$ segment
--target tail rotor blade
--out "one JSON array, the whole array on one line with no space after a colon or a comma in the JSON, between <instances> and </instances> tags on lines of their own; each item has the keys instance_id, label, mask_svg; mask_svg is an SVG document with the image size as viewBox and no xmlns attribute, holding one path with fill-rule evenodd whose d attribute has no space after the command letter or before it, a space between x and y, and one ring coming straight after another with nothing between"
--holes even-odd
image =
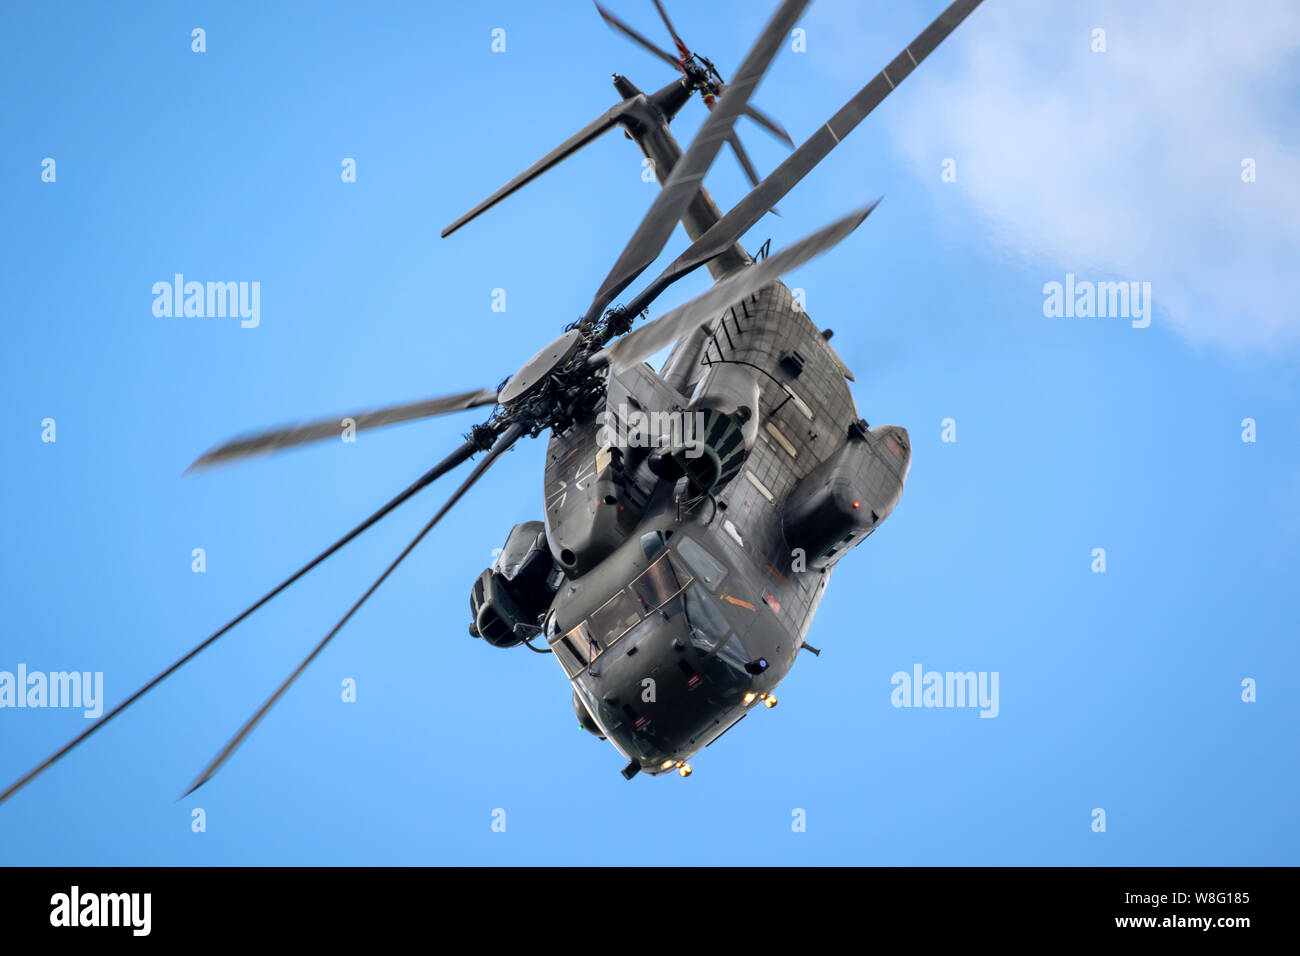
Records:
<instances>
[{"instance_id":1,"label":"tail rotor blade","mask_svg":"<svg viewBox=\"0 0 1300 956\"><path fill-rule=\"evenodd\" d=\"M926 29L825 124L675 260L626 309L636 315L670 285L728 249L771 209L847 135L980 4L983 0L955 0Z\"/></svg>"},{"instance_id":2,"label":"tail rotor blade","mask_svg":"<svg viewBox=\"0 0 1300 956\"><path fill-rule=\"evenodd\" d=\"M683 69L682 64L677 57L671 55L613 14L598 2L595 5L600 15L610 27L623 34L679 71Z\"/></svg>"},{"instance_id":3,"label":"tail rotor blade","mask_svg":"<svg viewBox=\"0 0 1300 956\"><path fill-rule=\"evenodd\" d=\"M714 257L738 239L770 208L777 203L833 149L980 4L981 0L956 0L952 4L824 125L773 171L762 183L739 202L668 268L679 276Z\"/></svg>"},{"instance_id":4,"label":"tail rotor blade","mask_svg":"<svg viewBox=\"0 0 1300 956\"><path fill-rule=\"evenodd\" d=\"M689 59L691 54L672 24L665 9L660 0L653 0L655 6L660 16L668 30L683 60Z\"/></svg>"},{"instance_id":5,"label":"tail rotor blade","mask_svg":"<svg viewBox=\"0 0 1300 956\"><path fill-rule=\"evenodd\" d=\"M659 255L685 209L698 192L703 178L791 28L810 0L784 0L768 23L715 108L711 111L687 150L677 162L649 210L596 294L582 321L589 324L601 315L610 302L624 289Z\"/></svg>"},{"instance_id":6,"label":"tail rotor blade","mask_svg":"<svg viewBox=\"0 0 1300 956\"><path fill-rule=\"evenodd\" d=\"M233 754L288 689L337 634L362 605L369 599L395 569L487 470L525 431L519 424L511 424L500 436L490 450L444 505L317 645L249 720L240 729L217 756L212 760L186 792L186 796L208 781Z\"/></svg>"}]
</instances>

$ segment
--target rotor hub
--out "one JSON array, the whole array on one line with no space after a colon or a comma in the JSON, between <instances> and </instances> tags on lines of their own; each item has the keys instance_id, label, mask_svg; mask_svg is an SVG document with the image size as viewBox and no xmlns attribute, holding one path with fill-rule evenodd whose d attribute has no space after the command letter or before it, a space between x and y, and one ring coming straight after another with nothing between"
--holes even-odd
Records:
<instances>
[{"instance_id":1,"label":"rotor hub","mask_svg":"<svg viewBox=\"0 0 1300 956\"><path fill-rule=\"evenodd\" d=\"M498 396L499 404L509 407L541 390L554 374L565 369L570 361L582 347L584 335L576 329L566 332L545 346L512 376Z\"/></svg>"}]
</instances>

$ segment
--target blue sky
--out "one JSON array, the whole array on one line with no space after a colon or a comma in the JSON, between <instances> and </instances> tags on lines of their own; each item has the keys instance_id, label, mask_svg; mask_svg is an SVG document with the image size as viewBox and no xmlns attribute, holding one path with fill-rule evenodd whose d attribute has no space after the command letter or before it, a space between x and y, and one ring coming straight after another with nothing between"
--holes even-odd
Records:
<instances>
[{"instance_id":1,"label":"blue sky","mask_svg":"<svg viewBox=\"0 0 1300 956\"><path fill-rule=\"evenodd\" d=\"M213 783L178 802L191 778L426 520L452 485L437 486L248 622L0 809L0 862L36 864L509 863L1296 864L1296 571L1300 550L1300 397L1297 393L1297 15L1285 5L1253 5L1248 20L1203 3L1051 5L989 0L745 240L778 248L874 196L886 197L869 221L832 253L788 277L856 374L855 396L864 418L907 426L915 449L908 489L884 528L839 566L809 638L823 656L805 656L780 688L780 706L757 714L695 760L691 779L622 780L619 754L576 728L560 668L523 650L498 652L466 637L468 589L515 522L541 517L542 442L524 442L488 475L344 630ZM446 5L8 5L0 16L0 159L6 335L0 388L6 515L0 669L103 671L110 706L439 459L478 418L474 411L182 479L194 456L239 431L498 383L581 311L653 197L634 144L613 133L447 241L440 228L613 102L612 71L654 90L672 78L665 66L610 32L587 2ZM943 3L821 3L804 16L808 50L781 54L754 99L802 141L926 25ZM261 322L155 317L151 287L179 271L194 279L261 282ZM892 707L890 676L922 667L1000 674L1000 713ZM1043 316L1043 286L1066 277L1153 283L1153 322ZM773 4L671 6L679 31L730 75ZM0 778L15 778L87 724L78 711L0 708ZM720 155L707 186L725 209L746 190L733 158ZM748 124L740 132L763 173L782 159L780 144ZM618 0L615 12L658 38L652 5ZM706 288L701 273L660 299L662 310ZM704 114L698 101L674 125L685 144ZM356 158L357 183L340 182L343 158ZM357 703L340 701L342 679L357 681ZM207 53L191 52L192 28L205 29ZM193 548L206 549L207 572L191 572ZM506 52L491 52L492 29L506 30Z\"/></svg>"}]
</instances>

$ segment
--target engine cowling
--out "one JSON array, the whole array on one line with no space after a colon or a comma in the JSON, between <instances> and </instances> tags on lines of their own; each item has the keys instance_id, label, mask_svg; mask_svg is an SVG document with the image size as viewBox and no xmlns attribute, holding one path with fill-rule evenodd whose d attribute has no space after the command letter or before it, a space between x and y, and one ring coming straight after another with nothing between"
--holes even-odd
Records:
<instances>
[{"instance_id":1,"label":"engine cowling","mask_svg":"<svg viewBox=\"0 0 1300 956\"><path fill-rule=\"evenodd\" d=\"M757 436L759 399L759 385L751 369L738 363L718 362L712 365L698 383L690 404L681 418L679 433L661 437L661 449L650 460L651 469L660 477L674 479L685 475L697 491L715 491L730 482L741 470Z\"/></svg>"},{"instance_id":2,"label":"engine cowling","mask_svg":"<svg viewBox=\"0 0 1300 956\"><path fill-rule=\"evenodd\" d=\"M906 430L898 426L883 426L868 430L864 421L851 426L847 440L836 452L801 479L791 491L783 507L782 527L789 547L802 550L807 570L820 570L831 566L876 529L897 505L910 467L910 442Z\"/></svg>"},{"instance_id":3,"label":"engine cowling","mask_svg":"<svg viewBox=\"0 0 1300 956\"><path fill-rule=\"evenodd\" d=\"M493 566L483 571L473 585L470 598L471 619L470 634L498 647L512 647L539 631L542 618L550 606L563 575L555 565L547 544L543 522L533 521L516 525L511 531Z\"/></svg>"}]
</instances>

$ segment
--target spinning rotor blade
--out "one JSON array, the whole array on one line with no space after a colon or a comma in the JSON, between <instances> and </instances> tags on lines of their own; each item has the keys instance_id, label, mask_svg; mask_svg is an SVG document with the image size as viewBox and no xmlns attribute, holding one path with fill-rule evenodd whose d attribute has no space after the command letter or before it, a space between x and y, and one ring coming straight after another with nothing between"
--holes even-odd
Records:
<instances>
[{"instance_id":1,"label":"spinning rotor blade","mask_svg":"<svg viewBox=\"0 0 1300 956\"><path fill-rule=\"evenodd\" d=\"M756 187L760 181L755 168L738 137L733 132L727 136L727 140L751 185Z\"/></svg>"},{"instance_id":2,"label":"spinning rotor blade","mask_svg":"<svg viewBox=\"0 0 1300 956\"><path fill-rule=\"evenodd\" d=\"M690 52L676 31L668 16L668 15L660 0L653 0L655 6L660 16L668 30L679 52L683 59L687 59L691 56Z\"/></svg>"},{"instance_id":3,"label":"spinning rotor blade","mask_svg":"<svg viewBox=\"0 0 1300 956\"><path fill-rule=\"evenodd\" d=\"M610 12L597 1L595 5L599 13L609 26L625 35L653 54L680 71L683 69L681 61L664 50Z\"/></svg>"},{"instance_id":4,"label":"spinning rotor blade","mask_svg":"<svg viewBox=\"0 0 1300 956\"><path fill-rule=\"evenodd\" d=\"M625 100L614 106L488 197L442 230L441 237L445 238L482 213L541 175L613 127L623 113L632 106ZM676 67L676 61L669 58Z\"/></svg>"},{"instance_id":5,"label":"spinning rotor blade","mask_svg":"<svg viewBox=\"0 0 1300 956\"><path fill-rule=\"evenodd\" d=\"M275 429L235 439L207 452L188 467L187 474L239 458L274 452L297 445L340 436L341 415L306 424ZM357 431L418 419L432 417L483 405L496 404L497 389L481 389L448 396L381 408L351 415Z\"/></svg>"},{"instance_id":6,"label":"spinning rotor blade","mask_svg":"<svg viewBox=\"0 0 1300 956\"><path fill-rule=\"evenodd\" d=\"M759 179L757 172L751 160L738 137L734 132L727 139L751 186L757 186ZM770 210L773 214L780 216L779 210L774 207Z\"/></svg>"},{"instance_id":7,"label":"spinning rotor blade","mask_svg":"<svg viewBox=\"0 0 1300 956\"><path fill-rule=\"evenodd\" d=\"M612 300L636 278L660 253L685 210L700 188L703 178L787 34L810 0L783 0L738 71L736 78L710 113L689 147L674 167L671 174L594 298L582 321L589 324L601 315Z\"/></svg>"},{"instance_id":8,"label":"spinning rotor blade","mask_svg":"<svg viewBox=\"0 0 1300 956\"><path fill-rule=\"evenodd\" d=\"M627 310L636 315L669 285L718 255L738 240L771 208L776 204L844 138L980 4L983 0L956 0L825 124L661 273Z\"/></svg>"},{"instance_id":9,"label":"spinning rotor blade","mask_svg":"<svg viewBox=\"0 0 1300 956\"><path fill-rule=\"evenodd\" d=\"M692 331L697 326L715 317L723 310L755 293L784 273L797 267L832 247L857 228L879 203L877 199L757 264L748 267L719 282L703 294L624 336L593 357L593 361L606 360L616 372L626 369Z\"/></svg>"},{"instance_id":10,"label":"spinning rotor blade","mask_svg":"<svg viewBox=\"0 0 1300 956\"><path fill-rule=\"evenodd\" d=\"M690 52L674 29L663 6L658 0L653 0L678 49L681 60L674 57L615 16L598 2L594 3L599 13L611 27L627 36L656 56L683 72L683 62L691 56ZM793 140L783 126L756 107L747 105L742 112L790 147L794 147Z\"/></svg>"},{"instance_id":11,"label":"spinning rotor blade","mask_svg":"<svg viewBox=\"0 0 1300 956\"><path fill-rule=\"evenodd\" d=\"M25 786L173 673L307 573L436 479L469 459L479 448L473 444L466 442L383 506L247 608L105 714L48 758L1 793L0 804Z\"/></svg>"},{"instance_id":12,"label":"spinning rotor blade","mask_svg":"<svg viewBox=\"0 0 1300 956\"><path fill-rule=\"evenodd\" d=\"M503 432L484 458L435 515L328 633L237 733L196 779L185 795L191 793L210 779L234 752L281 697L357 611L428 533L478 480L482 475L525 431L520 424L511 424Z\"/></svg>"},{"instance_id":13,"label":"spinning rotor blade","mask_svg":"<svg viewBox=\"0 0 1300 956\"><path fill-rule=\"evenodd\" d=\"M597 2L596 8L609 25L629 37L660 58L672 64L685 73L684 63L691 57L691 53L675 30L660 0L654 0L657 9L677 47L680 60L676 60L668 53L616 17ZM743 110L744 115L748 116L791 148L795 145L786 130L777 122L755 107L747 104ZM733 130L726 137L752 187L756 187L760 180L755 167ZM717 105L713 96L706 96L705 100L711 110ZM720 93L726 89L719 80L718 86Z\"/></svg>"},{"instance_id":14,"label":"spinning rotor blade","mask_svg":"<svg viewBox=\"0 0 1300 956\"><path fill-rule=\"evenodd\" d=\"M784 143L790 148L794 148L793 140L782 125L755 107L747 106L744 111L745 115L759 124Z\"/></svg>"}]
</instances>

